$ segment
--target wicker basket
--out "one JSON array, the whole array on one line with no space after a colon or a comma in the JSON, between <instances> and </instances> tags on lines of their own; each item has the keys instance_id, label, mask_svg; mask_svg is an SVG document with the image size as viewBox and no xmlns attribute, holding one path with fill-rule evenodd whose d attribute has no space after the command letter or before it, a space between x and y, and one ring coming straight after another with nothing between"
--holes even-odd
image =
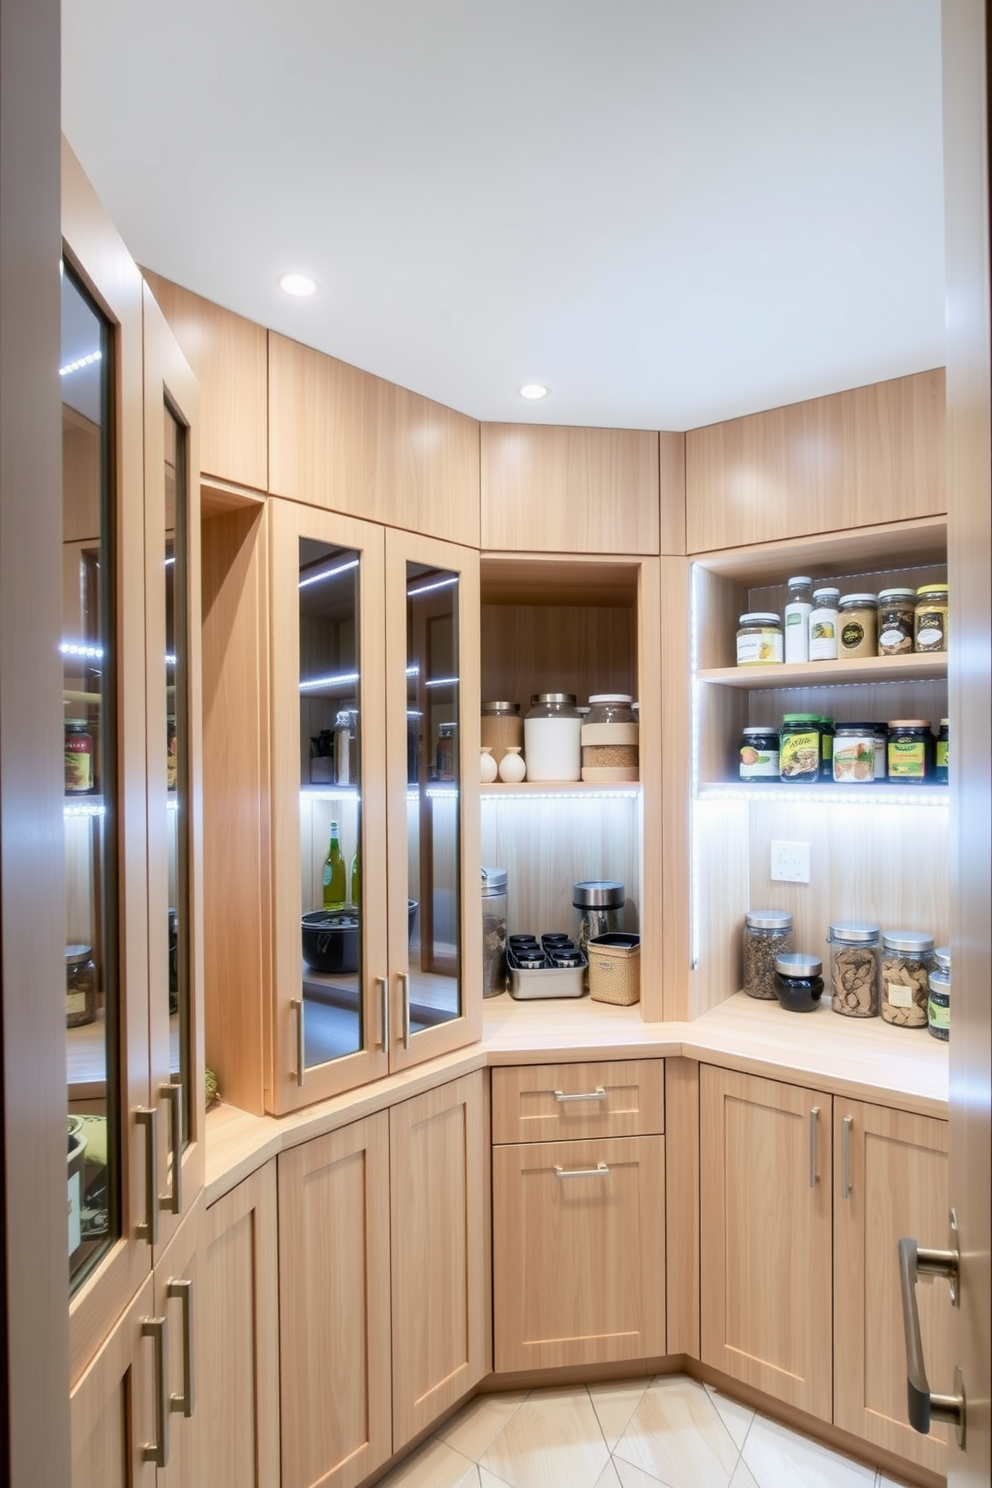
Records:
<instances>
[{"instance_id":1,"label":"wicker basket","mask_svg":"<svg viewBox=\"0 0 992 1488\"><path fill-rule=\"evenodd\" d=\"M625 1006L637 1003L640 995L639 986L640 936L616 932L590 938L588 946L590 996L594 1000Z\"/></svg>"}]
</instances>

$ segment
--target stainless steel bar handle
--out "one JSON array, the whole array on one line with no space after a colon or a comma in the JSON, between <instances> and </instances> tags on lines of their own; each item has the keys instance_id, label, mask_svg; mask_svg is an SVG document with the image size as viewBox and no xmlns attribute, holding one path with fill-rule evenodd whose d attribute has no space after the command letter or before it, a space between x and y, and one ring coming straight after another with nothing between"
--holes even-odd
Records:
<instances>
[{"instance_id":1,"label":"stainless steel bar handle","mask_svg":"<svg viewBox=\"0 0 992 1488\"><path fill-rule=\"evenodd\" d=\"M595 1177L608 1175L610 1170L607 1164L600 1161L595 1168L566 1169L558 1165L554 1165L554 1172L559 1179L575 1177Z\"/></svg>"},{"instance_id":2,"label":"stainless steel bar handle","mask_svg":"<svg viewBox=\"0 0 992 1488\"><path fill-rule=\"evenodd\" d=\"M141 1321L141 1336L152 1338L155 1349L155 1440L142 1445L142 1459L163 1468L167 1466L169 1454L168 1407L168 1355L165 1317L145 1317Z\"/></svg>"},{"instance_id":3,"label":"stainless steel bar handle","mask_svg":"<svg viewBox=\"0 0 992 1488\"><path fill-rule=\"evenodd\" d=\"M819 1107L814 1107L810 1109L809 1122L809 1188L815 1188L817 1180L817 1144Z\"/></svg>"},{"instance_id":4,"label":"stainless steel bar handle","mask_svg":"<svg viewBox=\"0 0 992 1488\"><path fill-rule=\"evenodd\" d=\"M561 1103L595 1101L607 1100L607 1093L603 1087L597 1087L593 1092L567 1093L557 1089L553 1091L556 1102Z\"/></svg>"},{"instance_id":5,"label":"stainless steel bar handle","mask_svg":"<svg viewBox=\"0 0 992 1488\"><path fill-rule=\"evenodd\" d=\"M305 1038L304 1005L303 998L291 1000L291 1007L295 1010L297 1018L296 1040L297 1048L296 1060L297 1064L296 1075L298 1087L303 1088L305 1076Z\"/></svg>"},{"instance_id":6,"label":"stainless steel bar handle","mask_svg":"<svg viewBox=\"0 0 992 1488\"><path fill-rule=\"evenodd\" d=\"M841 1183L843 1199L848 1199L851 1191L850 1166L850 1142L853 1123L853 1118L848 1116L843 1118L842 1129L842 1176Z\"/></svg>"},{"instance_id":7,"label":"stainless steel bar handle","mask_svg":"<svg viewBox=\"0 0 992 1488\"><path fill-rule=\"evenodd\" d=\"M181 1394L171 1394L169 1398L169 1409L188 1418L192 1416L195 1408L193 1362L193 1312L192 1303L193 1283L191 1279L171 1279L167 1286L168 1299L176 1299L181 1302L182 1316L183 1390Z\"/></svg>"},{"instance_id":8,"label":"stainless steel bar handle","mask_svg":"<svg viewBox=\"0 0 992 1488\"><path fill-rule=\"evenodd\" d=\"M380 990L381 1008L382 1050L388 1053L390 1040L389 1021L389 1002L388 977L377 977L375 981Z\"/></svg>"},{"instance_id":9,"label":"stainless steel bar handle","mask_svg":"<svg viewBox=\"0 0 992 1488\"><path fill-rule=\"evenodd\" d=\"M408 972L399 973L399 977L403 991L403 1045L406 1050L410 1050L411 1034L410 976Z\"/></svg>"},{"instance_id":10,"label":"stainless steel bar handle","mask_svg":"<svg viewBox=\"0 0 992 1488\"><path fill-rule=\"evenodd\" d=\"M170 1192L159 1195L159 1205L165 1211L178 1215L182 1213L182 1131L183 1089L180 1084L170 1082L160 1085L158 1094L170 1104L170 1142L172 1161L172 1175Z\"/></svg>"},{"instance_id":11,"label":"stainless steel bar handle","mask_svg":"<svg viewBox=\"0 0 992 1488\"><path fill-rule=\"evenodd\" d=\"M156 1168L157 1150L157 1107L136 1107L134 1113L136 1122L145 1128L145 1206L146 1220L135 1227L135 1234L154 1246L158 1240L158 1218L159 1208L157 1196Z\"/></svg>"},{"instance_id":12,"label":"stainless steel bar handle","mask_svg":"<svg viewBox=\"0 0 992 1488\"><path fill-rule=\"evenodd\" d=\"M901 1238L898 1245L901 1295L907 1362L907 1407L910 1425L921 1434L929 1434L931 1421L943 1421L955 1424L958 1446L963 1448L965 1443L966 1409L963 1381L959 1367L955 1371L955 1392L952 1396L932 1393L929 1388L925 1367L916 1292L918 1274L942 1275L957 1282L959 1263L958 1252L923 1249L911 1238Z\"/></svg>"}]
</instances>

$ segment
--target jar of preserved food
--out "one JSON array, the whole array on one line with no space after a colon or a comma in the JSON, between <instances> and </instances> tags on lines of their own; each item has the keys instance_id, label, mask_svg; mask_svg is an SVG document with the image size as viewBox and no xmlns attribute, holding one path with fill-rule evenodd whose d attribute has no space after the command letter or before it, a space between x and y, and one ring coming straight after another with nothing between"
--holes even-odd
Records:
<instances>
[{"instance_id":1,"label":"jar of preserved food","mask_svg":"<svg viewBox=\"0 0 992 1488\"><path fill-rule=\"evenodd\" d=\"M951 977L951 953L948 947L934 949L933 956L933 964L930 968L928 976L929 993L928 1000L928 1030L932 1036L942 1041L949 1041Z\"/></svg>"},{"instance_id":2,"label":"jar of preserved food","mask_svg":"<svg viewBox=\"0 0 992 1488\"><path fill-rule=\"evenodd\" d=\"M928 584L917 589L914 624L915 649L919 652L937 653L947 651L948 615L948 584Z\"/></svg>"},{"instance_id":3,"label":"jar of preserved food","mask_svg":"<svg viewBox=\"0 0 992 1488\"><path fill-rule=\"evenodd\" d=\"M833 719L825 716L817 716L816 720L820 733L820 779L826 781L832 780L833 774L833 755L835 744L835 735L836 731Z\"/></svg>"},{"instance_id":4,"label":"jar of preserved food","mask_svg":"<svg viewBox=\"0 0 992 1488\"><path fill-rule=\"evenodd\" d=\"M748 612L740 616L736 644L738 665L761 665L782 663L784 658L783 628L781 618L773 612Z\"/></svg>"},{"instance_id":5,"label":"jar of preserved food","mask_svg":"<svg viewBox=\"0 0 992 1488\"><path fill-rule=\"evenodd\" d=\"M93 762L93 741L85 719L65 719L65 793L70 794L92 793L94 785Z\"/></svg>"},{"instance_id":6,"label":"jar of preserved food","mask_svg":"<svg viewBox=\"0 0 992 1488\"><path fill-rule=\"evenodd\" d=\"M581 951L587 955L589 941L592 937L621 931L623 927L621 922L625 903L625 885L619 881L601 880L579 881L573 885L573 906L578 912L578 928L577 939Z\"/></svg>"},{"instance_id":7,"label":"jar of preserved food","mask_svg":"<svg viewBox=\"0 0 992 1488\"><path fill-rule=\"evenodd\" d=\"M875 752L874 775L875 780L885 780L887 776L887 756L888 728L886 724L876 723L874 727L874 748Z\"/></svg>"},{"instance_id":8,"label":"jar of preserved food","mask_svg":"<svg viewBox=\"0 0 992 1488\"><path fill-rule=\"evenodd\" d=\"M918 1028L926 1027L929 990L929 973L934 945L932 936L916 932L897 931L884 933L882 940L881 996L881 1012L884 1020L895 1025Z\"/></svg>"},{"instance_id":9,"label":"jar of preserved food","mask_svg":"<svg viewBox=\"0 0 992 1488\"><path fill-rule=\"evenodd\" d=\"M815 590L813 594L813 608L809 617L809 661L838 659L839 589L829 586Z\"/></svg>"},{"instance_id":10,"label":"jar of preserved food","mask_svg":"<svg viewBox=\"0 0 992 1488\"><path fill-rule=\"evenodd\" d=\"M859 723L845 722L837 725L834 746L832 766L832 778L835 783L873 784L875 777L875 723Z\"/></svg>"},{"instance_id":11,"label":"jar of preserved food","mask_svg":"<svg viewBox=\"0 0 992 1488\"><path fill-rule=\"evenodd\" d=\"M949 720L945 718L940 720L940 724L934 750L934 781L939 784L949 784Z\"/></svg>"},{"instance_id":12,"label":"jar of preserved food","mask_svg":"<svg viewBox=\"0 0 992 1488\"><path fill-rule=\"evenodd\" d=\"M883 590L878 594L878 655L904 654L912 652L915 620L915 593L913 589L896 587Z\"/></svg>"},{"instance_id":13,"label":"jar of preserved food","mask_svg":"<svg viewBox=\"0 0 992 1488\"><path fill-rule=\"evenodd\" d=\"M932 755L933 738L929 720L890 720L888 725L887 772L890 782L905 784L922 785L931 781L933 772Z\"/></svg>"},{"instance_id":14,"label":"jar of preserved food","mask_svg":"<svg viewBox=\"0 0 992 1488\"><path fill-rule=\"evenodd\" d=\"M878 924L859 921L844 921L830 924L827 941L831 948L830 969L833 1011L842 1015L859 1018L878 1017L881 933Z\"/></svg>"},{"instance_id":15,"label":"jar of preserved food","mask_svg":"<svg viewBox=\"0 0 992 1488\"><path fill-rule=\"evenodd\" d=\"M519 703L498 700L481 702L481 746L489 748L497 766L508 748L513 747L522 750L524 741L524 726Z\"/></svg>"},{"instance_id":16,"label":"jar of preserved food","mask_svg":"<svg viewBox=\"0 0 992 1488\"><path fill-rule=\"evenodd\" d=\"M812 579L807 576L796 576L788 579L788 598L784 611L785 663L802 663L809 660L809 636L808 617L813 607L812 598Z\"/></svg>"},{"instance_id":17,"label":"jar of preserved food","mask_svg":"<svg viewBox=\"0 0 992 1488\"><path fill-rule=\"evenodd\" d=\"M92 959L90 945L70 944L65 947L66 981L66 1026L70 1028L91 1023L95 1020L97 1013L97 977L95 964Z\"/></svg>"},{"instance_id":18,"label":"jar of preserved food","mask_svg":"<svg viewBox=\"0 0 992 1488\"><path fill-rule=\"evenodd\" d=\"M581 728L581 749L582 779L589 781L630 781L639 779L638 723L632 696L617 694L590 695L588 712L583 717Z\"/></svg>"},{"instance_id":19,"label":"jar of preserved food","mask_svg":"<svg viewBox=\"0 0 992 1488\"><path fill-rule=\"evenodd\" d=\"M803 714L785 714L780 734L780 781L796 784L809 784L817 782L820 777L821 759L820 727L816 716Z\"/></svg>"},{"instance_id":20,"label":"jar of preserved food","mask_svg":"<svg viewBox=\"0 0 992 1488\"><path fill-rule=\"evenodd\" d=\"M436 772L438 781L453 781L456 777L457 755L457 723L453 721L440 723L438 730L436 761Z\"/></svg>"},{"instance_id":21,"label":"jar of preserved food","mask_svg":"<svg viewBox=\"0 0 992 1488\"><path fill-rule=\"evenodd\" d=\"M821 960L807 953L794 952L777 955L774 962L774 979L777 998L783 1008L797 1012L813 1012L819 1007L824 987Z\"/></svg>"},{"instance_id":22,"label":"jar of preserved food","mask_svg":"<svg viewBox=\"0 0 992 1488\"><path fill-rule=\"evenodd\" d=\"M740 749L740 780L745 781L750 780L779 779L779 735L777 730L760 726L749 726L742 730Z\"/></svg>"},{"instance_id":23,"label":"jar of preserved food","mask_svg":"<svg viewBox=\"0 0 992 1488\"><path fill-rule=\"evenodd\" d=\"M581 738L582 716L577 707L575 694L549 693L532 695L531 706L524 723L525 744L524 749L528 780L533 781L579 781L581 777Z\"/></svg>"},{"instance_id":24,"label":"jar of preserved food","mask_svg":"<svg viewBox=\"0 0 992 1488\"><path fill-rule=\"evenodd\" d=\"M775 910L752 910L745 913L742 946L743 978L743 990L749 996L759 1000L774 1001L777 996L775 985L775 957L792 951L793 919L791 913Z\"/></svg>"},{"instance_id":25,"label":"jar of preserved food","mask_svg":"<svg viewBox=\"0 0 992 1488\"><path fill-rule=\"evenodd\" d=\"M878 638L878 599L874 593L853 593L841 597L839 604L839 655L844 658L876 655Z\"/></svg>"},{"instance_id":26,"label":"jar of preserved food","mask_svg":"<svg viewBox=\"0 0 992 1488\"><path fill-rule=\"evenodd\" d=\"M167 718L167 790L172 791L177 788L178 764L178 745L176 715L169 714Z\"/></svg>"}]
</instances>

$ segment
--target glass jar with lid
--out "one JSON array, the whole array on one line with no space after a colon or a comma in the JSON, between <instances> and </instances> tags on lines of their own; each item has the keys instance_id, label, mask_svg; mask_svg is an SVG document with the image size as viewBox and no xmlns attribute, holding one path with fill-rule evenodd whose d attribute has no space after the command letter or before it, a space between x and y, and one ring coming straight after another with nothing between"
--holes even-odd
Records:
<instances>
[{"instance_id":1,"label":"glass jar with lid","mask_svg":"<svg viewBox=\"0 0 992 1488\"><path fill-rule=\"evenodd\" d=\"M928 1019L929 974L934 946L933 937L923 933L908 931L885 932L882 938L881 999L882 1018L891 1024L914 1028L926 1028Z\"/></svg>"},{"instance_id":2,"label":"glass jar with lid","mask_svg":"<svg viewBox=\"0 0 992 1488\"><path fill-rule=\"evenodd\" d=\"M833 777L833 757L836 729L832 718L821 715L816 719L820 732L820 780L830 782Z\"/></svg>"},{"instance_id":3,"label":"glass jar with lid","mask_svg":"<svg viewBox=\"0 0 992 1488\"><path fill-rule=\"evenodd\" d=\"M878 599L874 593L852 593L841 597L839 603L839 656L844 659L877 655L878 631Z\"/></svg>"},{"instance_id":4,"label":"glass jar with lid","mask_svg":"<svg viewBox=\"0 0 992 1488\"><path fill-rule=\"evenodd\" d=\"M592 937L621 931L623 927L621 923L625 904L625 887L622 882L610 880L590 880L577 882L573 886L573 906L578 912L579 920L577 938L580 949L584 954L588 954L588 942Z\"/></svg>"},{"instance_id":5,"label":"glass jar with lid","mask_svg":"<svg viewBox=\"0 0 992 1488\"><path fill-rule=\"evenodd\" d=\"M748 726L743 728L741 738L739 776L742 781L779 780L779 734L777 729L763 726Z\"/></svg>"},{"instance_id":6,"label":"glass jar with lid","mask_svg":"<svg viewBox=\"0 0 992 1488\"><path fill-rule=\"evenodd\" d=\"M784 659L784 641L782 620L778 614L771 612L748 612L739 616L739 627L736 644L737 665L762 665L782 663Z\"/></svg>"},{"instance_id":7,"label":"glass jar with lid","mask_svg":"<svg viewBox=\"0 0 992 1488\"><path fill-rule=\"evenodd\" d=\"M912 588L894 587L880 591L878 598L878 655L906 654L913 651L916 594Z\"/></svg>"},{"instance_id":8,"label":"glass jar with lid","mask_svg":"<svg viewBox=\"0 0 992 1488\"><path fill-rule=\"evenodd\" d=\"M949 718L942 718L939 723L939 729L934 748L934 779L936 784L949 784Z\"/></svg>"},{"instance_id":9,"label":"glass jar with lid","mask_svg":"<svg viewBox=\"0 0 992 1488\"><path fill-rule=\"evenodd\" d=\"M436 773L438 781L453 781L456 777L456 771L458 748L458 725L454 720L440 723L438 730L436 757Z\"/></svg>"},{"instance_id":10,"label":"glass jar with lid","mask_svg":"<svg viewBox=\"0 0 992 1488\"><path fill-rule=\"evenodd\" d=\"M524 739L524 724L519 703L504 700L482 701L481 710L481 746L489 749L497 767L509 748L523 749Z\"/></svg>"},{"instance_id":11,"label":"glass jar with lid","mask_svg":"<svg viewBox=\"0 0 992 1488\"><path fill-rule=\"evenodd\" d=\"M788 579L788 597L784 612L784 643L786 663L802 663L809 660L809 638L808 617L813 607L812 580L809 576L795 576Z\"/></svg>"},{"instance_id":12,"label":"glass jar with lid","mask_svg":"<svg viewBox=\"0 0 992 1488\"><path fill-rule=\"evenodd\" d=\"M807 952L787 952L774 957L774 979L777 998L782 1007L792 1012L813 1012L819 1007L824 987L821 960Z\"/></svg>"},{"instance_id":13,"label":"glass jar with lid","mask_svg":"<svg viewBox=\"0 0 992 1488\"><path fill-rule=\"evenodd\" d=\"M792 952L793 918L790 913L777 910L751 910L745 913L742 948L743 974L743 990L749 996L760 1000L773 1001L777 999L774 964L776 956Z\"/></svg>"},{"instance_id":14,"label":"glass jar with lid","mask_svg":"<svg viewBox=\"0 0 992 1488\"><path fill-rule=\"evenodd\" d=\"M507 966L506 962L508 897L507 892L508 872L504 869L482 867L481 874L482 914L483 926L483 997L488 998L500 995L507 990Z\"/></svg>"},{"instance_id":15,"label":"glass jar with lid","mask_svg":"<svg viewBox=\"0 0 992 1488\"><path fill-rule=\"evenodd\" d=\"M65 720L64 727L65 772L64 783L65 793L72 795L90 793L94 790L93 758L94 754L93 739L86 719L71 718Z\"/></svg>"},{"instance_id":16,"label":"glass jar with lid","mask_svg":"<svg viewBox=\"0 0 992 1488\"><path fill-rule=\"evenodd\" d=\"M923 785L931 782L933 775L933 738L929 721L918 719L896 719L888 722L887 773L890 782L905 785Z\"/></svg>"},{"instance_id":17,"label":"glass jar with lid","mask_svg":"<svg viewBox=\"0 0 992 1488\"><path fill-rule=\"evenodd\" d=\"M97 1017L97 975L90 945L70 944L65 947L66 983L66 1027L71 1028L92 1023Z\"/></svg>"},{"instance_id":18,"label":"glass jar with lid","mask_svg":"<svg viewBox=\"0 0 992 1488\"><path fill-rule=\"evenodd\" d=\"M928 974L929 995L928 1000L928 1030L932 1036L942 1041L949 1041L951 978L951 953L948 947L934 949L933 961Z\"/></svg>"},{"instance_id":19,"label":"glass jar with lid","mask_svg":"<svg viewBox=\"0 0 992 1488\"><path fill-rule=\"evenodd\" d=\"M547 692L533 695L530 708L524 721L524 751L528 780L533 781L579 781L581 777L581 739L582 715L577 707L575 694Z\"/></svg>"},{"instance_id":20,"label":"glass jar with lid","mask_svg":"<svg viewBox=\"0 0 992 1488\"><path fill-rule=\"evenodd\" d=\"M919 652L935 653L947 651L948 611L948 585L932 583L920 587L917 592L914 621L914 633L915 649Z\"/></svg>"},{"instance_id":21,"label":"glass jar with lid","mask_svg":"<svg viewBox=\"0 0 992 1488\"><path fill-rule=\"evenodd\" d=\"M813 596L813 608L809 616L809 661L836 660L838 656L838 628L840 591L837 587L825 586L815 590Z\"/></svg>"},{"instance_id":22,"label":"glass jar with lid","mask_svg":"<svg viewBox=\"0 0 992 1488\"><path fill-rule=\"evenodd\" d=\"M831 1005L834 1012L848 1017L865 1018L878 1016L881 936L880 926L871 922L851 920L831 923L826 941L830 946Z\"/></svg>"},{"instance_id":23,"label":"glass jar with lid","mask_svg":"<svg viewBox=\"0 0 992 1488\"><path fill-rule=\"evenodd\" d=\"M638 723L631 695L613 694L590 695L590 706L582 721L581 734L582 760L582 779L588 781L631 781L639 779Z\"/></svg>"},{"instance_id":24,"label":"glass jar with lid","mask_svg":"<svg viewBox=\"0 0 992 1488\"><path fill-rule=\"evenodd\" d=\"M818 782L821 772L821 750L820 723L817 715L797 714L784 714L780 736L780 780L792 784L812 784Z\"/></svg>"},{"instance_id":25,"label":"glass jar with lid","mask_svg":"<svg viewBox=\"0 0 992 1488\"><path fill-rule=\"evenodd\" d=\"M833 751L832 778L834 782L858 785L873 784L875 779L875 723L844 722L836 726Z\"/></svg>"}]
</instances>

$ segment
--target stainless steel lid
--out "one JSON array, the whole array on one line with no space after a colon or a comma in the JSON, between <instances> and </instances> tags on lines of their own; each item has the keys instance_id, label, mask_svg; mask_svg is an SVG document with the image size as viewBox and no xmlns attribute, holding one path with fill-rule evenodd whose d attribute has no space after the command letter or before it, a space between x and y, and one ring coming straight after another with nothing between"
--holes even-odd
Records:
<instances>
[{"instance_id":1,"label":"stainless steel lid","mask_svg":"<svg viewBox=\"0 0 992 1488\"><path fill-rule=\"evenodd\" d=\"M577 882L573 886L573 907L581 909L590 908L623 908L625 901L625 885L620 881L593 880Z\"/></svg>"},{"instance_id":2,"label":"stainless steel lid","mask_svg":"<svg viewBox=\"0 0 992 1488\"><path fill-rule=\"evenodd\" d=\"M745 925L754 928L779 930L792 928L793 920L791 913L777 910L760 909L746 912L745 917Z\"/></svg>"},{"instance_id":3,"label":"stainless steel lid","mask_svg":"<svg viewBox=\"0 0 992 1488\"><path fill-rule=\"evenodd\" d=\"M852 920L829 924L828 941L837 941L854 944L869 942L876 939L880 933L880 926L874 923Z\"/></svg>"},{"instance_id":4,"label":"stainless steel lid","mask_svg":"<svg viewBox=\"0 0 992 1488\"><path fill-rule=\"evenodd\" d=\"M618 703L632 705L634 700L633 695L615 694L597 694L595 695L589 695L589 703L594 706L598 704L609 703Z\"/></svg>"},{"instance_id":5,"label":"stainless steel lid","mask_svg":"<svg viewBox=\"0 0 992 1488\"><path fill-rule=\"evenodd\" d=\"M949 972L951 969L951 951L949 947L935 948L933 953L935 965L939 968Z\"/></svg>"},{"instance_id":6,"label":"stainless steel lid","mask_svg":"<svg viewBox=\"0 0 992 1488\"><path fill-rule=\"evenodd\" d=\"M519 713L521 704L505 700L491 700L481 702L481 713L490 715L506 713Z\"/></svg>"},{"instance_id":7,"label":"stainless steel lid","mask_svg":"<svg viewBox=\"0 0 992 1488\"><path fill-rule=\"evenodd\" d=\"M784 976L803 977L820 976L822 972L822 961L809 953L801 952L790 952L775 957L774 966L776 971Z\"/></svg>"},{"instance_id":8,"label":"stainless steel lid","mask_svg":"<svg viewBox=\"0 0 992 1488\"><path fill-rule=\"evenodd\" d=\"M907 953L919 958L934 949L934 941L932 936L921 933L900 930L883 934L882 941L884 949Z\"/></svg>"},{"instance_id":9,"label":"stainless steel lid","mask_svg":"<svg viewBox=\"0 0 992 1488\"><path fill-rule=\"evenodd\" d=\"M482 897L489 897L506 894L507 889L508 871L500 868L483 868L481 870L481 889Z\"/></svg>"},{"instance_id":10,"label":"stainless steel lid","mask_svg":"<svg viewBox=\"0 0 992 1488\"><path fill-rule=\"evenodd\" d=\"M531 705L536 706L543 703L562 703L574 706L576 702L576 695L556 692L548 692L531 695Z\"/></svg>"},{"instance_id":11,"label":"stainless steel lid","mask_svg":"<svg viewBox=\"0 0 992 1488\"><path fill-rule=\"evenodd\" d=\"M91 956L91 946L78 943L76 944L68 944L65 948L65 959L67 964L76 965L87 961Z\"/></svg>"}]
</instances>

